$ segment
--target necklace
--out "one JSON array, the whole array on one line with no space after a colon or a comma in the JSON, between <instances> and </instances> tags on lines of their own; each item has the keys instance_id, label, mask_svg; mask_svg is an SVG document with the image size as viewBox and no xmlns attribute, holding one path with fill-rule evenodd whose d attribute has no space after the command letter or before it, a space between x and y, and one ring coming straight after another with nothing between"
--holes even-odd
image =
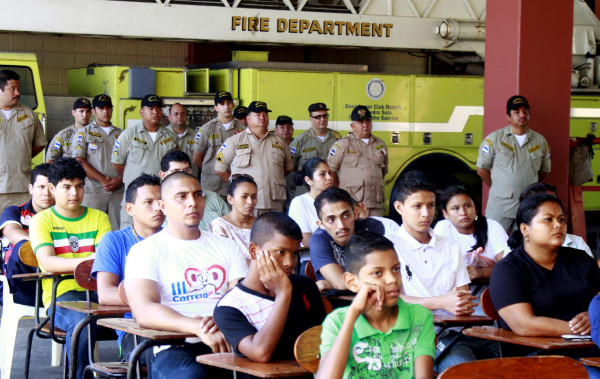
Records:
<instances>
[{"instance_id":1,"label":"necklace","mask_svg":"<svg viewBox=\"0 0 600 379\"><path fill-rule=\"evenodd\" d=\"M140 242L139 236L138 235L135 230L133 226L131 226L132 231L134 236L136 240L136 242Z\"/></svg>"}]
</instances>

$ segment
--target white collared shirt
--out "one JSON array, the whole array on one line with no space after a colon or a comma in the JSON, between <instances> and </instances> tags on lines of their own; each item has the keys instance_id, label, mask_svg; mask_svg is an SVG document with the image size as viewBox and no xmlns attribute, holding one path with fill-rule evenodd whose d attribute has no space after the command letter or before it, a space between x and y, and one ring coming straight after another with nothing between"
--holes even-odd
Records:
<instances>
[{"instance_id":1,"label":"white collared shirt","mask_svg":"<svg viewBox=\"0 0 600 379\"><path fill-rule=\"evenodd\" d=\"M571 234L566 234L565 240L562 246L578 249L585 251L590 257L594 258L590 248L587 244L582 237Z\"/></svg>"},{"instance_id":2,"label":"white collared shirt","mask_svg":"<svg viewBox=\"0 0 600 379\"><path fill-rule=\"evenodd\" d=\"M393 242L401 264L402 286L401 293L409 296L420 297L429 297L446 295L451 292L454 288L469 284L470 280L464 260L457 243L444 237L435 235L431 227L428 232L431 238L428 244L422 244L412 237L402 225L397 233L385 236Z\"/></svg>"}]
</instances>

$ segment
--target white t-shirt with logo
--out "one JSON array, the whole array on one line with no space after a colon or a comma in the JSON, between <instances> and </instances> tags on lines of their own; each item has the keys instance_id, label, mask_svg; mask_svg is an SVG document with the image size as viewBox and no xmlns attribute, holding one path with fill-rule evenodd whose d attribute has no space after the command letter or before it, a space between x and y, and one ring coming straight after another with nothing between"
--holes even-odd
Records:
<instances>
[{"instance_id":1,"label":"white t-shirt with logo","mask_svg":"<svg viewBox=\"0 0 600 379\"><path fill-rule=\"evenodd\" d=\"M188 317L196 315L204 317L213 315L213 311L218 301L228 291L228 283L233 280L242 278L247 275L247 264L242 251L233 241L208 232L202 232L200 238L191 241L178 239L168 234L166 229L134 245L131 249L126 262L125 280L138 279L147 279L157 282L160 289L161 303Z\"/></svg>"}]
</instances>

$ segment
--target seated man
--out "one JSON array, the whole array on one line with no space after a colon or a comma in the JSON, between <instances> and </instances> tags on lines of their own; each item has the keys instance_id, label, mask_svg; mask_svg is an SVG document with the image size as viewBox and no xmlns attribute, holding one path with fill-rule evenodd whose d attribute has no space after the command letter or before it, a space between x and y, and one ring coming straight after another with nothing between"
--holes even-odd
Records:
<instances>
[{"instance_id":1,"label":"seated man","mask_svg":"<svg viewBox=\"0 0 600 379\"><path fill-rule=\"evenodd\" d=\"M199 180L192 175L184 172L175 172L164 179L161 185L161 195L160 206L167 219L166 228L136 244L132 247L126 263L125 288L133 315L140 326L153 329L196 334L200 339L195 338L182 346L176 346L165 349L155 348L150 369L151 376L156 379L169 378L211 378L208 369L195 362L196 355L212 352L228 352L230 348L221 331L216 328L212 320L213 311L219 299L242 278L247 275L247 265L242 251L233 241L198 229L204 210L204 198Z\"/></svg>"},{"instance_id":2,"label":"seated man","mask_svg":"<svg viewBox=\"0 0 600 379\"><path fill-rule=\"evenodd\" d=\"M12 275L30 273L35 272L35 268L24 264L19 259L18 252L20 248L29 238L29 226L31 218L37 213L54 205L54 199L48 188L48 173L50 168L50 164L40 164L32 170L29 192L32 196L31 201L19 206L11 206L5 209L0 217L0 232L2 236L2 244L4 257L3 266L13 294L13 298L16 303L31 306L35 305L35 281L23 281L22 279L12 278Z\"/></svg>"},{"instance_id":3,"label":"seated man","mask_svg":"<svg viewBox=\"0 0 600 379\"><path fill-rule=\"evenodd\" d=\"M303 236L299 227L287 214L277 212L268 212L258 217L252 227L249 251L251 262L248 275L220 300L214 312L215 322L224 335L236 354L260 362L268 362L272 359L294 359L293 349L296 338L303 332L311 327L321 324L325 316L325 311L318 288L309 278L292 273L297 262L297 252Z\"/></svg>"},{"instance_id":4,"label":"seated man","mask_svg":"<svg viewBox=\"0 0 600 379\"><path fill-rule=\"evenodd\" d=\"M310 255L317 279L317 284L320 290L329 289L347 290L343 277L345 266L345 246L354 233L361 230L370 230L384 235L384 228L382 223L371 218L361 219L354 213L353 200L347 191L336 187L331 187L320 193L315 200L315 206L319 219L316 224L320 227L312 235L309 241Z\"/></svg>"},{"instance_id":5,"label":"seated man","mask_svg":"<svg viewBox=\"0 0 600 379\"><path fill-rule=\"evenodd\" d=\"M470 282L466 265L456 242L441 236L435 235L430 226L435 215L435 186L426 174L418 171L409 171L397 184L394 207L402 217L403 223L396 234L386 235L394 244L401 263L402 282L403 284L401 294L403 301L410 303L421 304L435 313L461 315L471 315L474 311L476 297L472 296L468 286ZM436 372L441 372L453 365L478 359L494 358L499 356L499 348L496 342L461 335L458 340L442 358L436 361ZM438 336L438 349L442 350L461 331L451 327Z\"/></svg>"},{"instance_id":6,"label":"seated man","mask_svg":"<svg viewBox=\"0 0 600 379\"><path fill-rule=\"evenodd\" d=\"M98 245L96 257L90 274L97 279L98 297L99 303L103 305L124 305L118 293L118 285L125 277L125 262L131 247L138 242L161 230L165 218L158 204L160 197L160 179L156 176L143 174L131 182L127 188L125 195L126 199L125 209L133 220L133 225L121 230L107 233L102 239ZM116 331L120 350L120 357L127 361L131 352L135 348L133 336L121 331ZM124 318L131 318L131 314L127 313Z\"/></svg>"},{"instance_id":7,"label":"seated man","mask_svg":"<svg viewBox=\"0 0 600 379\"><path fill-rule=\"evenodd\" d=\"M198 228L203 231L209 231L210 223L215 219L223 216L229 213L230 210L228 205L221 196L214 192L206 190L203 190L205 199L204 216ZM161 170L159 174L161 179L163 179L174 172L181 171L192 173L192 168L190 158L184 151L174 150L165 154L161 160Z\"/></svg>"},{"instance_id":8,"label":"seated man","mask_svg":"<svg viewBox=\"0 0 600 379\"><path fill-rule=\"evenodd\" d=\"M317 376L319 378L353 378L358 377L405 378L425 378L429 379L433 378L434 332L431 312L420 305L406 303L399 297L402 284L399 261L392 242L376 233L368 231L356 232L348 243L346 254L347 271L343 274L346 284L356 295L350 306L337 309L328 316L323 325L321 349L322 356Z\"/></svg>"},{"instance_id":9,"label":"seated man","mask_svg":"<svg viewBox=\"0 0 600 379\"><path fill-rule=\"evenodd\" d=\"M30 226L30 238L32 247L42 271L72 275L78 263L95 258L95 250L102 237L112 229L107 214L97 210L81 206L84 192L84 182L86 175L82 166L75 158L58 158L51 166L49 173L49 188L55 199L55 205L37 214L32 218ZM77 323L84 318L85 314L56 307L54 322L55 326L67 332L66 341L66 350L70 353L71 335ZM66 279L58 285L56 301L86 301L85 290L76 283L74 279ZM77 378L82 378L85 367L89 364L88 349L88 333L84 331L80 337L77 361ZM48 310L51 300L53 279L44 279L42 283L44 307ZM91 300L96 301L95 292ZM94 340L95 330L91 335Z\"/></svg>"}]
</instances>

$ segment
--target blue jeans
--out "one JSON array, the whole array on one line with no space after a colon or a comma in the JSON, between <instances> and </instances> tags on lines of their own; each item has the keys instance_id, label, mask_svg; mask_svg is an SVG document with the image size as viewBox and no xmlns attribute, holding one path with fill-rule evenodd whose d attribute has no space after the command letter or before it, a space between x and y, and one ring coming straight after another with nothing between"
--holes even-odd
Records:
<instances>
[{"instance_id":1,"label":"blue jeans","mask_svg":"<svg viewBox=\"0 0 600 379\"><path fill-rule=\"evenodd\" d=\"M75 327L80 321L86 317L84 313L68 310L56 306L54 322L55 326L66 331L66 352L70 355L72 333ZM88 350L88 333L86 327L80 334L77 359L77 379L83 378L83 373L86 366L90 364ZM63 301L86 301L86 293L77 291L69 291L57 297L57 303ZM95 343L96 329L95 323L92 326L92 347ZM92 291L90 300L97 303L97 294ZM69 361L72 361L71 357L69 355Z\"/></svg>"},{"instance_id":2,"label":"blue jeans","mask_svg":"<svg viewBox=\"0 0 600 379\"><path fill-rule=\"evenodd\" d=\"M435 362L434 368L436 372L441 373L448 368L457 364L482 359L500 358L500 347L498 342L461 335L440 360ZM446 346L459 332L448 330L438 335L438 347L441 345ZM436 347L436 355L439 350Z\"/></svg>"},{"instance_id":3,"label":"blue jeans","mask_svg":"<svg viewBox=\"0 0 600 379\"><path fill-rule=\"evenodd\" d=\"M196 362L196 355L212 353L212 349L203 343L195 343L193 344L186 344L180 347L172 347L161 351L155 355L152 354L150 370L151 377L154 379L195 379L224 378L231 377L231 374L227 371L204 366Z\"/></svg>"}]
</instances>

